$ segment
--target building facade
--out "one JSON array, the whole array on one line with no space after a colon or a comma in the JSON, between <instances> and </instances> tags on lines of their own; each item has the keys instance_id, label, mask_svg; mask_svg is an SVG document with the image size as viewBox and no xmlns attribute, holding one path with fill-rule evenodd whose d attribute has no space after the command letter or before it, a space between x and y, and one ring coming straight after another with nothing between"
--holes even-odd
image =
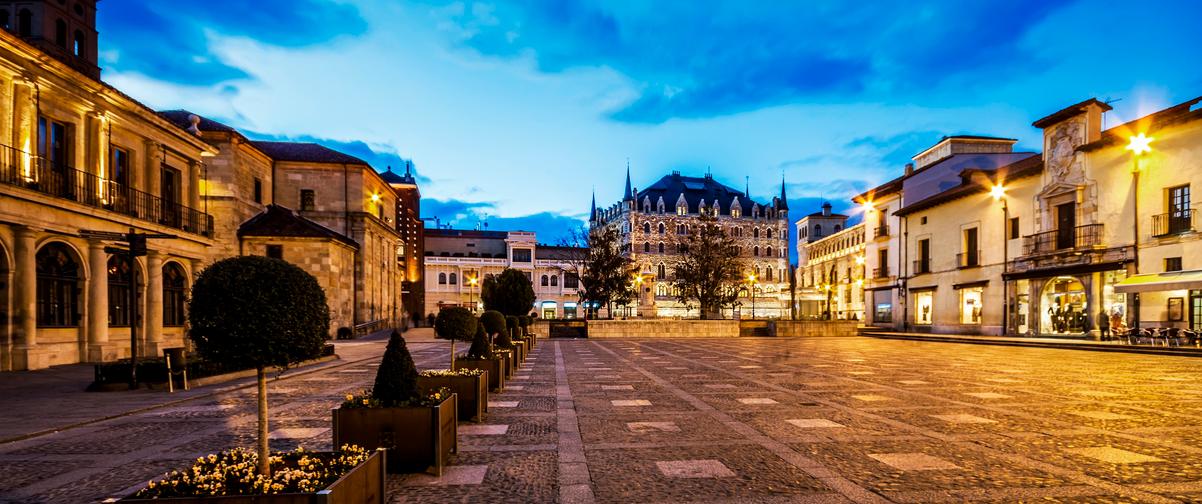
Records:
<instances>
[{"instance_id":1,"label":"building facade","mask_svg":"<svg viewBox=\"0 0 1202 504\"><path fill-rule=\"evenodd\" d=\"M570 263L585 249L537 244L535 233L520 231L491 231L444 229L425 229L425 255L426 299L425 314L436 315L443 307L462 306L478 312L484 308L479 295L483 280L510 268L522 271L531 280L536 297L530 313L546 319L583 317L578 291L581 285Z\"/></svg>"},{"instance_id":2,"label":"building facade","mask_svg":"<svg viewBox=\"0 0 1202 504\"><path fill-rule=\"evenodd\" d=\"M405 325L416 324L423 322L425 288L424 277L424 223L420 214L421 193L416 180L411 170L411 165L407 164L404 175L394 173L390 167L382 176L392 189L396 198L396 228L400 237L402 250L397 254L401 262L402 280L402 295Z\"/></svg>"},{"instance_id":3,"label":"building facade","mask_svg":"<svg viewBox=\"0 0 1202 504\"><path fill-rule=\"evenodd\" d=\"M746 191L738 191L714 180L711 176L689 177L673 172L640 191L632 187L628 170L623 200L605 209L592 208L589 226L611 226L619 230L619 246L638 268L640 289L637 303L624 308L622 315L638 317L697 317L699 309L681 303L677 300L673 283L675 264L681 259L680 248L697 228L698 222L703 215L716 218L719 226L738 243L747 282L736 307L723 311L727 317L790 318L792 301L788 255L789 237L788 208L782 180L781 195L764 204L752 200Z\"/></svg>"},{"instance_id":4,"label":"building facade","mask_svg":"<svg viewBox=\"0 0 1202 504\"><path fill-rule=\"evenodd\" d=\"M821 211L807 216L797 221L799 267L795 270L799 319L864 320L863 292L865 287L865 235L863 223L845 227L848 216L831 212L831 203L825 203Z\"/></svg>"},{"instance_id":5,"label":"building facade","mask_svg":"<svg viewBox=\"0 0 1202 504\"><path fill-rule=\"evenodd\" d=\"M184 302L194 274L205 264L214 241L213 219L201 207L203 159L216 153L215 149L97 78L94 18L95 2L77 2L82 12L64 11L54 2L0 2L0 13L13 21L0 32L0 348L0 370L38 369L59 364L106 361L130 356L130 326L136 324L140 347L146 355L159 355L162 348L182 345L184 334ZM122 243L100 238L85 238L83 231L126 233L132 230L174 236L149 241L147 254L132 261L110 251ZM130 290L136 291L140 318L131 317Z\"/></svg>"}]
</instances>

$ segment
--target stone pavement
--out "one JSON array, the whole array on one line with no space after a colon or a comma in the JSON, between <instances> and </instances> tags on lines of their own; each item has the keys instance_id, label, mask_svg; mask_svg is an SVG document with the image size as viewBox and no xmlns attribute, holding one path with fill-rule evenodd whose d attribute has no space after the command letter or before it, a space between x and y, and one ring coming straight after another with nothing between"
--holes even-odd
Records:
<instances>
[{"instance_id":1,"label":"stone pavement","mask_svg":"<svg viewBox=\"0 0 1202 504\"><path fill-rule=\"evenodd\" d=\"M1082 337L1041 337L1019 336L995 336L987 335L898 332L866 328L862 335L885 339L896 339L916 341L930 341L1011 346L1071 349L1110 352L1137 353L1164 355L1194 356L1202 357L1202 348L1192 345L1176 345L1170 346L1161 341L1156 344L1142 343L1133 345L1118 340L1100 341Z\"/></svg>"},{"instance_id":2,"label":"stone pavement","mask_svg":"<svg viewBox=\"0 0 1202 504\"><path fill-rule=\"evenodd\" d=\"M793 502L1202 502L1202 432L1195 421L1202 409L1202 360L1178 357L856 338L770 339L600 340L543 340L506 392L492 396L488 417L481 424L462 424L459 453L441 479L425 475L391 475L388 484L392 502L669 502L692 501ZM242 390L0 446L0 502L85 502L130 491L154 475L210 451L254 442L253 391ZM345 392L370 385L375 362L365 362L272 383L274 447L329 448L329 411ZM446 344L414 344L418 367L446 367Z\"/></svg>"}]
</instances>

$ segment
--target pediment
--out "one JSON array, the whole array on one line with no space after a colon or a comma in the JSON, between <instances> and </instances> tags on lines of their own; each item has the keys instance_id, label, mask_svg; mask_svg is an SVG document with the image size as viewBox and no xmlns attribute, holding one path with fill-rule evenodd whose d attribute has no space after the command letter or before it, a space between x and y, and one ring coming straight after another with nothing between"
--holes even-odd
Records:
<instances>
[{"instance_id":1,"label":"pediment","mask_svg":"<svg viewBox=\"0 0 1202 504\"><path fill-rule=\"evenodd\" d=\"M1045 199L1062 195L1068 193L1075 193L1081 186L1076 184L1072 184L1064 182L1055 182L1044 187L1038 194L1039 198Z\"/></svg>"}]
</instances>

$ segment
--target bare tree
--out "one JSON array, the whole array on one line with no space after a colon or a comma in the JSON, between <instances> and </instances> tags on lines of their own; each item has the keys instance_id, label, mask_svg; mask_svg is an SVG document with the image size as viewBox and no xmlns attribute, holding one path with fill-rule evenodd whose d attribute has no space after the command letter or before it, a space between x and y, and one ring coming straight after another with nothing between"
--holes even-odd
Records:
<instances>
[{"instance_id":1,"label":"bare tree","mask_svg":"<svg viewBox=\"0 0 1202 504\"><path fill-rule=\"evenodd\" d=\"M739 248L734 239L727 235L712 216L701 215L695 232L690 233L678 246L679 259L674 266L674 283L677 299L686 306L696 301L702 319L720 318L722 308L735 305L739 292L741 279L744 266L739 258Z\"/></svg>"},{"instance_id":2,"label":"bare tree","mask_svg":"<svg viewBox=\"0 0 1202 504\"><path fill-rule=\"evenodd\" d=\"M574 229L549 256L560 264L560 269L567 275L573 275L579 279L578 297L586 309L586 318L596 318L598 306L605 306L611 317L613 303L627 303L636 298L636 293L631 281L637 271L631 260L621 254L617 230L611 226Z\"/></svg>"}]
</instances>

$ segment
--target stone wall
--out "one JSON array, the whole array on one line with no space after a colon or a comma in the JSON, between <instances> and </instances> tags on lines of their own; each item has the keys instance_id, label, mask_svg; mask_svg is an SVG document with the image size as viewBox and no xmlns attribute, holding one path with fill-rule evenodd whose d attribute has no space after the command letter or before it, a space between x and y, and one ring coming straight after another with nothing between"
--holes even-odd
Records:
<instances>
[{"instance_id":1,"label":"stone wall","mask_svg":"<svg viewBox=\"0 0 1202 504\"><path fill-rule=\"evenodd\" d=\"M618 338L680 338L721 337L739 337L739 321L733 320L589 320L588 325L588 338L593 339Z\"/></svg>"},{"instance_id":2,"label":"stone wall","mask_svg":"<svg viewBox=\"0 0 1202 504\"><path fill-rule=\"evenodd\" d=\"M774 321L775 327L775 337L807 337L830 336L857 336L859 321L835 320L828 321L820 320L795 320L793 321Z\"/></svg>"}]
</instances>

